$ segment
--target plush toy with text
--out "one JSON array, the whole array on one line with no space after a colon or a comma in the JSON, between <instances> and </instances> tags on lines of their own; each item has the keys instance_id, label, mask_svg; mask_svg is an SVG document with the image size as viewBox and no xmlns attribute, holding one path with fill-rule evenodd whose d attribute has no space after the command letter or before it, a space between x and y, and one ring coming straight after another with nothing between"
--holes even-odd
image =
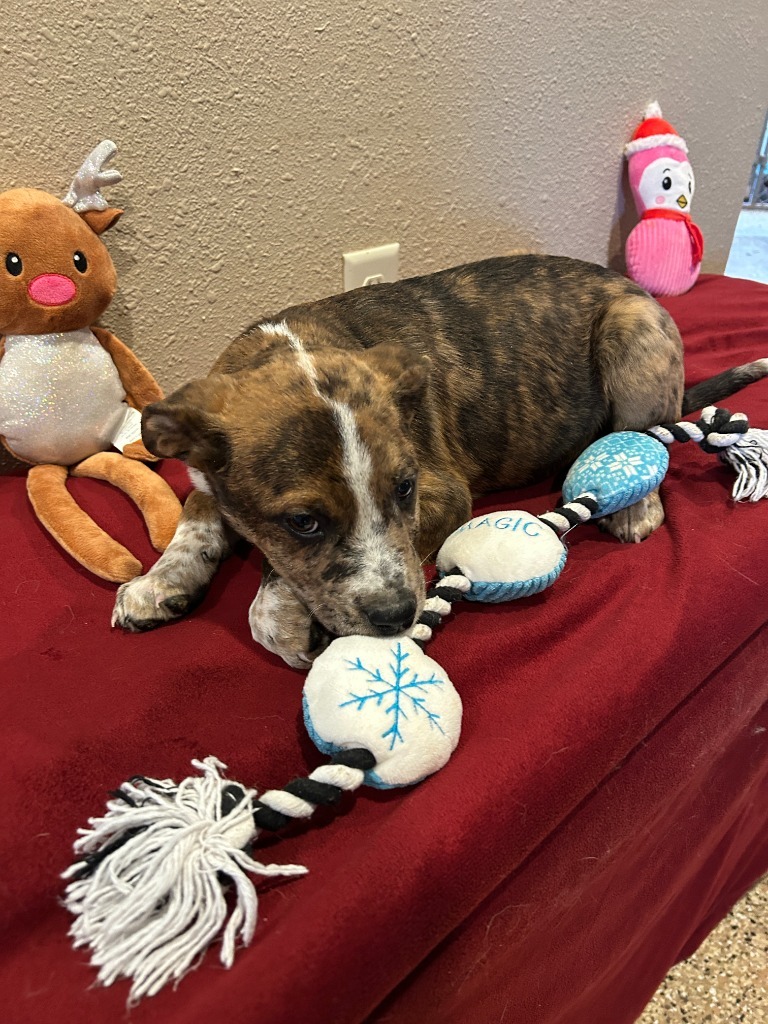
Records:
<instances>
[{"instance_id":1,"label":"plush toy with text","mask_svg":"<svg viewBox=\"0 0 768 1024\"><path fill-rule=\"evenodd\" d=\"M644 117L624 151L628 162L629 182L641 220L631 232L626 242L625 253L628 276L653 296L668 296L682 294L691 288L699 276L703 254L703 235L691 219L690 208L695 189L694 173L688 159L686 143L663 117L658 103L651 103L646 109Z\"/></svg>"},{"instance_id":2,"label":"plush toy with text","mask_svg":"<svg viewBox=\"0 0 768 1024\"><path fill-rule=\"evenodd\" d=\"M109 207L100 189L122 180L118 171L104 167L117 150L113 142L104 141L87 156L63 201L37 188L16 188L0 194L0 434L2 470L27 469L27 493L40 522L70 555L87 569L106 580L122 583L142 573L140 561L99 527L77 504L65 485L68 475L106 480L131 496L145 517L153 547L162 552L171 540L182 508L171 488L144 463L155 460L141 442L141 409L163 396L156 382L136 356L110 332L94 324L108 306L116 290L116 271L100 235L114 225L123 211Z\"/></svg>"},{"instance_id":3,"label":"plush toy with text","mask_svg":"<svg viewBox=\"0 0 768 1024\"><path fill-rule=\"evenodd\" d=\"M441 547L437 560L439 578L429 590L420 620L403 636L392 638L348 636L334 640L312 665L303 688L304 725L317 748L330 759L308 775L261 794L224 776L225 765L212 756L192 763L202 774L181 781L135 776L115 790L102 817L92 818L75 843L76 862L67 871L66 907L76 916L70 932L77 947L89 945L100 983L108 985L121 978L131 979L130 1004L183 977L217 936L221 938L220 959L231 967L238 938L246 945L253 939L259 900L250 874L269 876L304 874L300 865L262 864L252 858L251 848L261 830L279 830L297 819L308 819L319 805L328 806L364 783L381 789L414 785L445 765L459 742L463 704L444 669L422 650L455 600L505 601L537 594L555 582L565 566L567 551L560 537L579 524L630 506L659 486L668 468L667 444L692 440L708 453L717 453L737 471L734 499L757 500L768 495L768 433L750 428L745 416L705 408L699 421L659 425L644 433L628 431L610 434L591 445L574 464L563 486L564 505L539 517L519 509L480 516L456 530Z\"/></svg>"}]
</instances>

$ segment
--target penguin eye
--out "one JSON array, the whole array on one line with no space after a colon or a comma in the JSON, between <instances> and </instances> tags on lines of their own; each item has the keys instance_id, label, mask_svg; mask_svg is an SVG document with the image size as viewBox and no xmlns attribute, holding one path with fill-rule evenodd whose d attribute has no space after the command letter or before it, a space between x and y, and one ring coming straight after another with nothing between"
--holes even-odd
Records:
<instances>
[{"instance_id":1,"label":"penguin eye","mask_svg":"<svg viewBox=\"0 0 768 1024\"><path fill-rule=\"evenodd\" d=\"M672 181L671 177L667 175L663 178L662 182L662 186L665 191L670 190L672 185Z\"/></svg>"},{"instance_id":2,"label":"penguin eye","mask_svg":"<svg viewBox=\"0 0 768 1024\"><path fill-rule=\"evenodd\" d=\"M689 181L689 194L692 194L692 183L693 182Z\"/></svg>"}]
</instances>

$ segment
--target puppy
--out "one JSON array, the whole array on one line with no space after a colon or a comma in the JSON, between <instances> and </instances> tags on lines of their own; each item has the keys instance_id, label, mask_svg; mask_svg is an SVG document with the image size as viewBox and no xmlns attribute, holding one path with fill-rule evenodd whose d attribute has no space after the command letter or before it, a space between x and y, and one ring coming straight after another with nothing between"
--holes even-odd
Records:
<instances>
[{"instance_id":1,"label":"puppy","mask_svg":"<svg viewBox=\"0 0 768 1024\"><path fill-rule=\"evenodd\" d=\"M738 368L684 394L681 338L671 318L649 295L620 275L587 263L559 257L524 255L496 258L393 284L360 289L292 308L258 321L224 351L207 378L193 382L143 411L143 440L154 455L185 460L195 487L173 542L150 572L120 587L112 624L143 631L178 617L199 602L235 534L257 545L265 556L262 584L249 612L253 637L292 666L306 668L335 634L396 635L410 628L425 601L422 564L470 514L473 495L523 486L567 466L597 437L611 430L643 429L719 399L768 372L768 360ZM637 504L604 520L605 528L622 541L641 541L663 522L663 506L656 491Z\"/></svg>"}]
</instances>

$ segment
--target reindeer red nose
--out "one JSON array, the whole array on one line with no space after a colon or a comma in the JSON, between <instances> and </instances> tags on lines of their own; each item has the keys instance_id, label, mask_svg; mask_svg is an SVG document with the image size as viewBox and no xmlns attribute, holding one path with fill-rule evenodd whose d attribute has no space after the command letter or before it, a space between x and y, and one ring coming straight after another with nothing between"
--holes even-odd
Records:
<instances>
[{"instance_id":1,"label":"reindeer red nose","mask_svg":"<svg viewBox=\"0 0 768 1024\"><path fill-rule=\"evenodd\" d=\"M63 305L71 301L74 297L77 291L75 283L68 277L60 274L43 274L34 278L28 285L28 295L37 303L47 306Z\"/></svg>"}]
</instances>

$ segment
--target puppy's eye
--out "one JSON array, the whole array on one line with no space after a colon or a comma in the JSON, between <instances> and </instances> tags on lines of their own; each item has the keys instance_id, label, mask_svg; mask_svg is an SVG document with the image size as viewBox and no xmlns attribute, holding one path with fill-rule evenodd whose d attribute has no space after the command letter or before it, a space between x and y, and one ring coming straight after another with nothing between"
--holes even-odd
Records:
<instances>
[{"instance_id":1,"label":"puppy's eye","mask_svg":"<svg viewBox=\"0 0 768 1024\"><path fill-rule=\"evenodd\" d=\"M296 513L285 516L284 522L290 531L299 536L307 538L317 537L322 534L320 523L315 517L307 513Z\"/></svg>"},{"instance_id":2,"label":"puppy's eye","mask_svg":"<svg viewBox=\"0 0 768 1024\"><path fill-rule=\"evenodd\" d=\"M672 185L672 180L670 176L665 176L662 181L662 186L664 190L670 190Z\"/></svg>"},{"instance_id":3,"label":"puppy's eye","mask_svg":"<svg viewBox=\"0 0 768 1024\"><path fill-rule=\"evenodd\" d=\"M413 494L414 488L414 483L412 479L407 479L398 484L395 489L395 494L398 501L404 502Z\"/></svg>"},{"instance_id":4,"label":"puppy's eye","mask_svg":"<svg viewBox=\"0 0 768 1024\"><path fill-rule=\"evenodd\" d=\"M81 273L85 273L88 265L85 255L80 251L76 251L73 257L74 267Z\"/></svg>"},{"instance_id":5,"label":"puppy's eye","mask_svg":"<svg viewBox=\"0 0 768 1024\"><path fill-rule=\"evenodd\" d=\"M23 267L22 261L18 254L10 252L6 255L5 264L8 273L15 277L20 275L22 273Z\"/></svg>"}]
</instances>

